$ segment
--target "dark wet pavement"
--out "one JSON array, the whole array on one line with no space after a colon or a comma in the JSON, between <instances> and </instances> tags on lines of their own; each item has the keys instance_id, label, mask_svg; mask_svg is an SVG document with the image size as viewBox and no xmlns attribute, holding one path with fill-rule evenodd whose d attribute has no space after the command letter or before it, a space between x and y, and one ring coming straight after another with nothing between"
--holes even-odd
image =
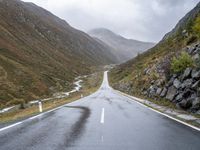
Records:
<instances>
[{"instance_id":1,"label":"dark wet pavement","mask_svg":"<svg viewBox=\"0 0 200 150\"><path fill-rule=\"evenodd\" d=\"M87 97L66 105L55 111L43 115L34 119L26 121L21 124L0 132L0 150L77 150L200 150L200 133L191 128L176 122L157 113L143 106L128 98L117 93L108 86L107 75L106 73L104 76L104 81L100 89L95 93Z\"/></svg>"}]
</instances>

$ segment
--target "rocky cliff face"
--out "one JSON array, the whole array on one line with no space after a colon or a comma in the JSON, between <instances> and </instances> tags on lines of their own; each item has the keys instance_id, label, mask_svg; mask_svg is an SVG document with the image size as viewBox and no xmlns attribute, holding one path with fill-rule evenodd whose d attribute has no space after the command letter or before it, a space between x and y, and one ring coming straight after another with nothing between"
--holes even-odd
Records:
<instances>
[{"instance_id":1,"label":"rocky cliff face","mask_svg":"<svg viewBox=\"0 0 200 150\"><path fill-rule=\"evenodd\" d=\"M163 80L159 78L159 79L152 81L150 87L146 89L144 88L142 93L148 97L159 100L159 99L163 98L172 102L175 103L178 108L186 109L187 110L194 113L200 113L200 70L196 68L192 68L188 67L182 73L174 74L171 75L168 80ZM198 61L200 57L200 43L189 46L185 49L187 53L189 53L192 57L194 61ZM147 74L152 71L152 67L145 70ZM157 71L160 72L164 72L163 68L161 68L157 67Z\"/></svg>"},{"instance_id":2,"label":"rocky cliff face","mask_svg":"<svg viewBox=\"0 0 200 150\"><path fill-rule=\"evenodd\" d=\"M118 66L111 70L110 77L111 85L115 88L125 92L132 95L140 96L154 100L159 101L163 100L174 103L178 107L187 110L191 112L200 113L199 83L200 65L200 22L200 3L184 17L178 23L174 29L170 32L154 47L131 60ZM178 58L184 51L188 58L183 59L191 59L192 64L188 65L187 63L183 62L183 64L180 63L180 67L185 68L178 73L173 73L173 59L174 57ZM180 70L179 65L176 69Z\"/></svg>"},{"instance_id":3,"label":"rocky cliff face","mask_svg":"<svg viewBox=\"0 0 200 150\"><path fill-rule=\"evenodd\" d=\"M57 91L65 90L70 88L74 78L75 77L81 74L86 74L90 73L92 67L116 62L116 58L112 54L109 49L95 40L85 33L75 29L66 22L47 11L31 3L26 3L19 0L0 0L0 77L0 105L10 105L13 103L17 103L20 101L27 101L47 96Z\"/></svg>"}]
</instances>

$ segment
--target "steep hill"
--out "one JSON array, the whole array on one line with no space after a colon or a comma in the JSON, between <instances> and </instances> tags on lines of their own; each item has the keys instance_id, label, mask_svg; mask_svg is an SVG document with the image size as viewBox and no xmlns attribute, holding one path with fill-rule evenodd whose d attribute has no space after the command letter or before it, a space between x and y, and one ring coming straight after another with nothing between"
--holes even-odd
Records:
<instances>
[{"instance_id":1,"label":"steep hill","mask_svg":"<svg viewBox=\"0 0 200 150\"><path fill-rule=\"evenodd\" d=\"M103 28L96 28L98 29L94 29L88 32L91 36L95 37L102 41L111 47L114 52L119 57L121 62L124 62L136 56L137 56L138 53L141 53L148 49L153 47L156 44L152 43L144 42L131 39L127 39L119 35L118 35L111 31L107 29Z\"/></svg>"},{"instance_id":2,"label":"steep hill","mask_svg":"<svg viewBox=\"0 0 200 150\"><path fill-rule=\"evenodd\" d=\"M37 6L32 3L26 3L19 0L1 0L0 3L0 76L0 105L10 105L13 103L17 103L24 100L27 101L47 96L57 91L69 89L73 80L78 75L90 73L92 67L116 62L116 59L107 47L101 44L83 32L75 29L68 24L68 23L52 14L46 10Z\"/></svg>"},{"instance_id":3,"label":"steep hill","mask_svg":"<svg viewBox=\"0 0 200 150\"><path fill-rule=\"evenodd\" d=\"M163 99L175 103L179 107L193 111L194 106L196 112L200 107L200 84L200 74L199 70L200 66L200 23L200 3L184 17L181 19L173 30L165 35L161 41L154 47L133 59L127 62L116 67L111 71L110 76L111 85L118 89L133 95L141 96L159 100Z\"/></svg>"}]
</instances>

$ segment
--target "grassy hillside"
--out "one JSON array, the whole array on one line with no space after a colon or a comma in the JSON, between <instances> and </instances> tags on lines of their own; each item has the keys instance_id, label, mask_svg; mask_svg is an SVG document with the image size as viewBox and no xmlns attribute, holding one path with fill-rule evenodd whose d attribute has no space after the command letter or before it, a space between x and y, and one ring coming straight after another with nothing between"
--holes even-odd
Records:
<instances>
[{"instance_id":1,"label":"grassy hillside","mask_svg":"<svg viewBox=\"0 0 200 150\"><path fill-rule=\"evenodd\" d=\"M0 76L0 106L8 106L17 103L45 97L48 96L57 91L68 90L72 85L73 79L77 76L90 73L92 68L96 66L103 65L116 62L116 58L112 54L109 49L99 43L88 35L71 27L68 23L45 10L31 3L26 3L19 0L1 0L0 3Z\"/></svg>"},{"instance_id":2,"label":"grassy hillside","mask_svg":"<svg viewBox=\"0 0 200 150\"><path fill-rule=\"evenodd\" d=\"M160 84L165 84L165 82L169 80L169 78L173 73L171 67L172 60L174 56L179 56L181 52L185 50L186 47L195 43L200 40L200 4L199 4L191 11L181 20L179 22L174 29L170 32L154 47L143 53L139 55L135 58L125 63L115 67L110 73L110 81L112 86L127 93L135 95L143 95L143 91L149 87L153 83L158 80L160 81ZM197 63L192 67L197 67L198 65Z\"/></svg>"}]
</instances>

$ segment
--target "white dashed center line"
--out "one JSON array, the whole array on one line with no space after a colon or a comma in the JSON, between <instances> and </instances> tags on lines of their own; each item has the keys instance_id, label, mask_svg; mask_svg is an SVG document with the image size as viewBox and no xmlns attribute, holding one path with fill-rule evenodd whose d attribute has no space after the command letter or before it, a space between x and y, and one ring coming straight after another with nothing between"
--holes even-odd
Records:
<instances>
[{"instance_id":1,"label":"white dashed center line","mask_svg":"<svg viewBox=\"0 0 200 150\"><path fill-rule=\"evenodd\" d=\"M100 123L103 124L104 124L104 108L102 108L101 117Z\"/></svg>"}]
</instances>

